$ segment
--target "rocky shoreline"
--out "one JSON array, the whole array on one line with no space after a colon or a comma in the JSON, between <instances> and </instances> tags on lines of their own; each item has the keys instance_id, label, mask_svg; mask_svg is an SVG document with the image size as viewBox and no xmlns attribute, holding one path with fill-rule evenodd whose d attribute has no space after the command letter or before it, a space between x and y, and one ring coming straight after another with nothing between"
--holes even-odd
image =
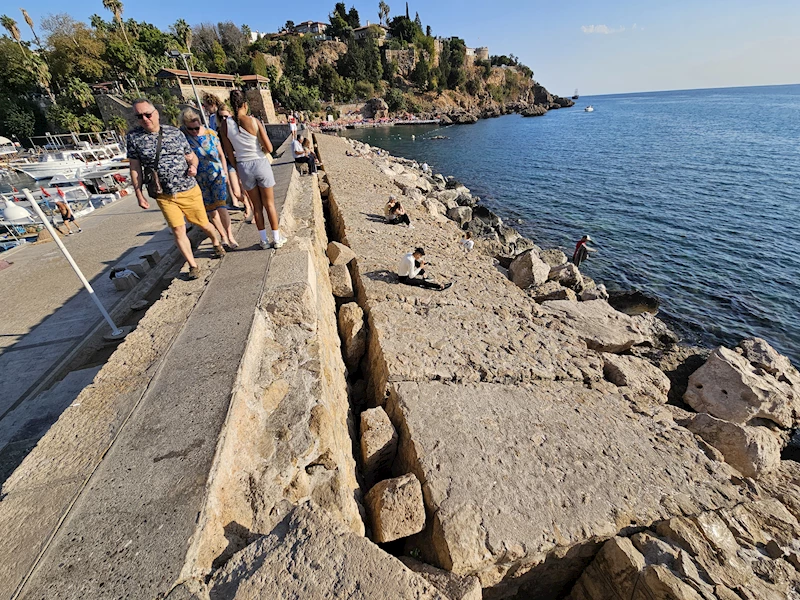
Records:
<instances>
[{"instance_id":1,"label":"rocky shoreline","mask_svg":"<svg viewBox=\"0 0 800 600\"><path fill-rule=\"evenodd\" d=\"M330 204L342 242L354 250L353 284L368 336L360 362L351 356L351 383L380 414L362 421L362 450L376 427L391 434L383 471L370 471L366 506L368 535L381 542L391 522L396 548L452 575L478 578L484 598L603 599L611 597L697 599L790 598L800 590L800 465L781 456L800 422L800 373L762 339L749 338L734 349L707 350L682 346L666 325L647 311L632 317L613 309L603 286L582 275L559 250L543 250L508 226L458 182L358 141L318 137L326 168L321 187ZM393 283L391 271L401 249L425 244L443 280L455 279L454 293L418 292ZM415 230L361 221L380 209L390 189L399 190ZM473 258L452 249L458 231L471 231L476 241ZM389 508L395 501L413 520L397 522ZM629 297L618 300L635 308L647 307L649 299ZM423 494L411 493L415 477Z\"/></svg>"}]
</instances>

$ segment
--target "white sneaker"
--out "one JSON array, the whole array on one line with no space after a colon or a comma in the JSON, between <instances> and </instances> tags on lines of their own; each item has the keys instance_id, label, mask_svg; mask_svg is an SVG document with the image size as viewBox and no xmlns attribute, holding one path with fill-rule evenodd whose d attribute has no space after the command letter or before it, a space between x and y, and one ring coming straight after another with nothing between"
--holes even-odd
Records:
<instances>
[{"instance_id":1,"label":"white sneaker","mask_svg":"<svg viewBox=\"0 0 800 600\"><path fill-rule=\"evenodd\" d=\"M286 239L283 235L280 235L273 243L273 247L277 249L278 249L284 246L287 241L287 237Z\"/></svg>"},{"instance_id":2,"label":"white sneaker","mask_svg":"<svg viewBox=\"0 0 800 600\"><path fill-rule=\"evenodd\" d=\"M266 250L270 249L273 246L267 241L263 241L263 240L259 242L259 244L261 249Z\"/></svg>"}]
</instances>

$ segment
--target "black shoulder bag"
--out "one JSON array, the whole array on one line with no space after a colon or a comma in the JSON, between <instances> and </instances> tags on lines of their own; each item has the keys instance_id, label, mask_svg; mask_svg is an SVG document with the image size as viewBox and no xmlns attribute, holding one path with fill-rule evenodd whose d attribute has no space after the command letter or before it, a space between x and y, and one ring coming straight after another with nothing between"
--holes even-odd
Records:
<instances>
[{"instance_id":1,"label":"black shoulder bag","mask_svg":"<svg viewBox=\"0 0 800 600\"><path fill-rule=\"evenodd\" d=\"M143 174L144 184L150 197L156 199L158 195L163 193L163 191L157 171L162 146L163 130L164 129L160 128L157 142L155 160L153 167L144 167Z\"/></svg>"}]
</instances>

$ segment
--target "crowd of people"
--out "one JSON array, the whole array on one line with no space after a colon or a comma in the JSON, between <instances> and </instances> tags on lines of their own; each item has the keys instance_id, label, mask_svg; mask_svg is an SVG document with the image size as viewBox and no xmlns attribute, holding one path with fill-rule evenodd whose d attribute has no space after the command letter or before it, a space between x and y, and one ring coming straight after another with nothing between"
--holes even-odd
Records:
<instances>
[{"instance_id":1,"label":"crowd of people","mask_svg":"<svg viewBox=\"0 0 800 600\"><path fill-rule=\"evenodd\" d=\"M189 265L189 279L196 279L200 274L187 234L186 222L196 225L211 239L215 257L222 257L226 251L240 248L232 230L229 208L244 208L246 224L255 222L262 249L281 248L287 241L280 231L273 190L275 183L269 157L273 148L262 122L251 115L244 91L232 90L227 104L212 95L204 97L203 106L210 118L205 126L201 114L193 108L185 108L180 117L180 128L161 123L158 111L152 103L144 99L133 101L133 113L139 124L128 132L126 142L134 191L141 208L148 209L150 205L145 193L156 201L173 233L177 246ZM293 129L295 158L300 153L309 166L309 173L316 172L316 158L308 140L304 144ZM271 230L267 234L267 220Z\"/></svg>"}]
</instances>

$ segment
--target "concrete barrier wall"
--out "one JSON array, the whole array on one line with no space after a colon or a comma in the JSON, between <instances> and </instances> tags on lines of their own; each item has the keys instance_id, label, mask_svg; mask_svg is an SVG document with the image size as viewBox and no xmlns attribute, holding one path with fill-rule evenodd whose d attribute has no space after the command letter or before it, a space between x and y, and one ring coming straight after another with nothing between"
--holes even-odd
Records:
<instances>
[{"instance_id":1,"label":"concrete barrier wall","mask_svg":"<svg viewBox=\"0 0 800 600\"><path fill-rule=\"evenodd\" d=\"M360 496L351 439L353 430L336 321L335 306L328 274L327 243L317 178L300 178L294 170L280 226L289 233L290 242L273 257L235 385L230 411L209 481L208 496L184 567L183 580L200 582L209 571L261 535L268 533L294 506L309 497L355 533L365 534L359 506Z\"/></svg>"}]
</instances>

